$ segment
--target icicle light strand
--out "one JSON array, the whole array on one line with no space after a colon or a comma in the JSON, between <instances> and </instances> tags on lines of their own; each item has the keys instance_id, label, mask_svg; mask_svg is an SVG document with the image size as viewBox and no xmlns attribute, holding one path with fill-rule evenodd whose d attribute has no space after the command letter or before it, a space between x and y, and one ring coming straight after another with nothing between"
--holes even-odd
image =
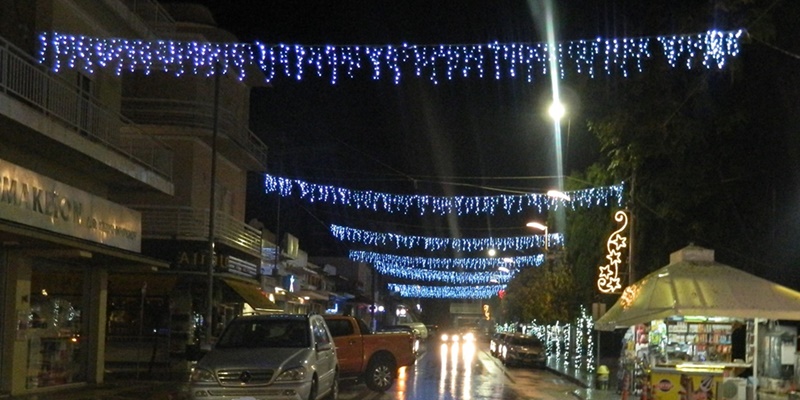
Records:
<instances>
[{"instance_id":1,"label":"icicle light strand","mask_svg":"<svg viewBox=\"0 0 800 400\"><path fill-rule=\"evenodd\" d=\"M420 298L453 299L483 299L490 298L497 295L499 291L506 288L505 284L489 285L463 286L427 286L391 283L388 286L390 291L398 293L401 297Z\"/></svg>"},{"instance_id":2,"label":"icicle light strand","mask_svg":"<svg viewBox=\"0 0 800 400\"><path fill-rule=\"evenodd\" d=\"M444 215L455 213L462 215L494 215L500 208L509 215L526 211L534 208L541 212L562 207L571 209L586 208L594 206L608 206L612 203L621 208L623 202L623 184L565 192L568 198L554 197L541 193L533 193L521 195L465 196L442 197L422 195L399 195L363 190L350 190L345 188L309 183L301 180L284 178L265 174L265 193L278 193L282 197L297 196L310 203L321 202L377 211L408 214L414 209L421 215L435 214Z\"/></svg>"},{"instance_id":3,"label":"icicle light strand","mask_svg":"<svg viewBox=\"0 0 800 400\"><path fill-rule=\"evenodd\" d=\"M332 224L329 229L336 240L378 247L391 247L397 249L423 249L427 251L450 250L462 252L473 252L491 249L502 250L525 250L544 247L546 241L549 246L563 246L564 236L558 233L549 233L545 242L545 235L497 238L493 237L479 238L455 238L412 236L398 234L369 231Z\"/></svg>"},{"instance_id":4,"label":"icicle light strand","mask_svg":"<svg viewBox=\"0 0 800 400\"><path fill-rule=\"evenodd\" d=\"M444 80L492 77L497 80L504 78L521 79L531 82L549 73L557 73L562 80L568 73L587 74L592 78L601 72L627 77L632 72L642 72L644 60L650 60L657 44L670 66L722 68L730 58L739 55L742 30L726 31L712 30L698 34L651 37L580 40L559 43L551 48L545 43L497 43L462 45L414 45L410 44L375 46L368 45L314 46L291 44L189 42L173 40L146 41L133 39L87 37L56 32L40 34L40 60L56 71L68 68L93 73L102 68L118 74L140 70L147 74L157 70L178 76L189 74L207 76L232 72L241 80L245 79L248 68L255 65L268 83L280 78L300 81L310 76L327 79L333 85L343 78L356 78L359 74L370 76L373 80L388 79L397 84L407 74L437 84ZM549 71L548 64L552 56L556 58L559 71Z\"/></svg>"}]
</instances>

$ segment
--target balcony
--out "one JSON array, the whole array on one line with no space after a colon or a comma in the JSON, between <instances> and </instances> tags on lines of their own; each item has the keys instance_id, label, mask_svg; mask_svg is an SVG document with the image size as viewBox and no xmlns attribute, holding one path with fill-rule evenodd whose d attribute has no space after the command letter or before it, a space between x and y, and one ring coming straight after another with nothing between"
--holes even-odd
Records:
<instances>
[{"instance_id":1,"label":"balcony","mask_svg":"<svg viewBox=\"0 0 800 400\"><path fill-rule=\"evenodd\" d=\"M203 129L207 133L209 140L214 127L214 111L213 102L204 102L149 98L124 98L123 103L124 113L133 120L149 124ZM219 107L218 129L219 138L218 151L232 160L246 162L245 167L250 171L261 172L265 170L267 159L267 147L248 127L248 121L243 121L233 112L223 106ZM240 156L243 154L251 156L249 161Z\"/></svg>"},{"instance_id":2,"label":"balcony","mask_svg":"<svg viewBox=\"0 0 800 400\"><path fill-rule=\"evenodd\" d=\"M134 123L100 103L97 99L81 92L78 87L52 74L29 55L0 37L0 97L5 97L0 113L60 143L58 155L63 159L69 155L63 151L64 147L82 153L135 180L147 180L148 184L167 192L172 192L172 150L158 139L147 135ZM32 138L22 137L26 140L34 140L34 146L43 150L47 147ZM121 157L131 162L133 166L128 166L116 159ZM152 173L157 177L141 178ZM150 171L143 172L136 170L145 169ZM98 149L106 152L94 151Z\"/></svg>"},{"instance_id":3,"label":"balcony","mask_svg":"<svg viewBox=\"0 0 800 400\"><path fill-rule=\"evenodd\" d=\"M142 212L142 236L146 239L169 239L193 241L207 241L209 234L209 210L187 207L151 206L130 206L136 210ZM217 212L215 216L214 229L215 242L238 250L247 254L261 258L261 231L222 212Z\"/></svg>"},{"instance_id":4,"label":"balcony","mask_svg":"<svg viewBox=\"0 0 800 400\"><path fill-rule=\"evenodd\" d=\"M175 21L167 11L162 7L160 3L154 0L121 0L130 11L140 18L145 25L152 31L162 36L169 36L175 32Z\"/></svg>"}]
</instances>

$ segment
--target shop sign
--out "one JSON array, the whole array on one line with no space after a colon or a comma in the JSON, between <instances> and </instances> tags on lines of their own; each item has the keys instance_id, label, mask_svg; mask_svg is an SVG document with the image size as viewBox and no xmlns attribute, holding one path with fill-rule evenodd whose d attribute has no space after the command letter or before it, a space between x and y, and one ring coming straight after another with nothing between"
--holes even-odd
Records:
<instances>
[{"instance_id":1,"label":"shop sign","mask_svg":"<svg viewBox=\"0 0 800 400\"><path fill-rule=\"evenodd\" d=\"M207 262L207 257L208 251L199 251L185 250L183 251L179 251L176 257L176 262L178 269L185 270L201 270L205 271L208 267ZM220 253L216 253L214 261L215 270L219 272L228 270L228 256Z\"/></svg>"},{"instance_id":2,"label":"shop sign","mask_svg":"<svg viewBox=\"0 0 800 400\"><path fill-rule=\"evenodd\" d=\"M0 159L0 218L53 232L91 241L126 250L137 252L141 252L141 214L136 211L5 161Z\"/></svg>"}]
</instances>

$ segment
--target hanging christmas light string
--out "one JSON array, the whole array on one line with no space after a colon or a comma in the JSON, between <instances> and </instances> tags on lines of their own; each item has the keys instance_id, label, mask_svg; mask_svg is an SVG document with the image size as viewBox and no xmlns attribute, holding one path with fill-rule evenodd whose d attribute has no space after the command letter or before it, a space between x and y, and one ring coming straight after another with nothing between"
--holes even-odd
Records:
<instances>
[{"instance_id":1,"label":"hanging christmas light string","mask_svg":"<svg viewBox=\"0 0 800 400\"><path fill-rule=\"evenodd\" d=\"M499 210L503 210L507 214L526 212L533 208L540 212L563 207L571 209L586 208L594 206L607 206L612 202L620 208L623 202L623 184L565 192L566 196L556 197L541 193L533 193L518 195L472 196L456 196L448 197L421 195L402 195L363 190L354 190L338 187L311 183L296 179L291 179L265 174L265 193L278 193L282 197L296 196L311 203L321 202L369 210L408 214L413 209L420 215L434 214L443 215L454 213L461 215L493 215Z\"/></svg>"},{"instance_id":2,"label":"hanging christmas light string","mask_svg":"<svg viewBox=\"0 0 800 400\"><path fill-rule=\"evenodd\" d=\"M544 261L544 254L502 258L433 258L404 256L362 251L350 251L349 258L354 261L371 263L379 273L399 278L426 281L432 281L451 284L468 285L496 283L508 283L519 269L532 266L541 266Z\"/></svg>"},{"instance_id":3,"label":"hanging christmas light string","mask_svg":"<svg viewBox=\"0 0 800 400\"><path fill-rule=\"evenodd\" d=\"M556 43L551 46L545 43L498 43L458 45L447 44L431 45L323 45L193 42L173 40L143 40L91 37L54 32L40 34L40 61L57 71L67 68L92 73L102 69L118 74L140 70L147 74L157 70L181 76L187 74L211 76L231 71L244 81L248 67L258 67L268 83L281 78L300 81L310 75L318 79L325 78L335 85L341 77L354 78L360 74L370 76L373 80L390 79L397 85L407 73L437 83L446 80L489 77L498 80L503 78L522 79L532 83L538 77L557 72L563 80L569 71L590 76L620 74L626 77L633 71L642 72L644 61L651 59L654 48L659 47L671 66L722 68L729 58L739 55L742 30L730 31L710 30L704 33L651 37L591 39ZM556 58L559 71L550 71L549 63L552 56Z\"/></svg>"},{"instance_id":4,"label":"hanging christmas light string","mask_svg":"<svg viewBox=\"0 0 800 400\"><path fill-rule=\"evenodd\" d=\"M499 258L494 257L476 258L444 258L426 257L406 256L364 251L351 250L348 257L353 261L397 266L404 269L414 268L444 270L454 270L458 269L475 271L482 270L495 270L500 266L512 269L530 266L540 266L544 261L544 254Z\"/></svg>"},{"instance_id":5,"label":"hanging christmas light string","mask_svg":"<svg viewBox=\"0 0 800 400\"><path fill-rule=\"evenodd\" d=\"M464 272L460 271L449 271L422 269L404 266L400 264L392 264L380 262L372 264L376 271L382 274L398 278L420 281L435 282L448 284L467 285L474 285L496 283L507 284L516 273L516 270L509 270L509 272L493 271Z\"/></svg>"},{"instance_id":6,"label":"hanging christmas light string","mask_svg":"<svg viewBox=\"0 0 800 400\"><path fill-rule=\"evenodd\" d=\"M497 295L499 291L506 288L505 284L465 286L424 286L418 285L389 283L388 287L391 292L398 293L401 297L420 298L453 299L483 299L490 298Z\"/></svg>"},{"instance_id":7,"label":"hanging christmas light string","mask_svg":"<svg viewBox=\"0 0 800 400\"><path fill-rule=\"evenodd\" d=\"M546 242L549 246L563 246L564 236L559 233L548 233L546 240L544 235L523 236L513 237L457 238L413 236L399 234L369 231L333 224L329 227L333 237L341 241L361 244L369 246L411 249L423 249L427 251L450 250L461 252L472 252L493 249L505 251L510 250L525 250L535 248L543 248Z\"/></svg>"}]
</instances>

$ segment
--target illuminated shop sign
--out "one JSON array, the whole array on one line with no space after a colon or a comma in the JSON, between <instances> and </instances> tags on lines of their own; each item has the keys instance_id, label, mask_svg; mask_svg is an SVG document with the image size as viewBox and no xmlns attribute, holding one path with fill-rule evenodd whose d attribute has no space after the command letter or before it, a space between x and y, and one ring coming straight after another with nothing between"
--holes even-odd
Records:
<instances>
[{"instance_id":1,"label":"illuminated shop sign","mask_svg":"<svg viewBox=\"0 0 800 400\"><path fill-rule=\"evenodd\" d=\"M0 218L30 226L135 252L141 252L141 214L136 211L2 160L0 160Z\"/></svg>"}]
</instances>

